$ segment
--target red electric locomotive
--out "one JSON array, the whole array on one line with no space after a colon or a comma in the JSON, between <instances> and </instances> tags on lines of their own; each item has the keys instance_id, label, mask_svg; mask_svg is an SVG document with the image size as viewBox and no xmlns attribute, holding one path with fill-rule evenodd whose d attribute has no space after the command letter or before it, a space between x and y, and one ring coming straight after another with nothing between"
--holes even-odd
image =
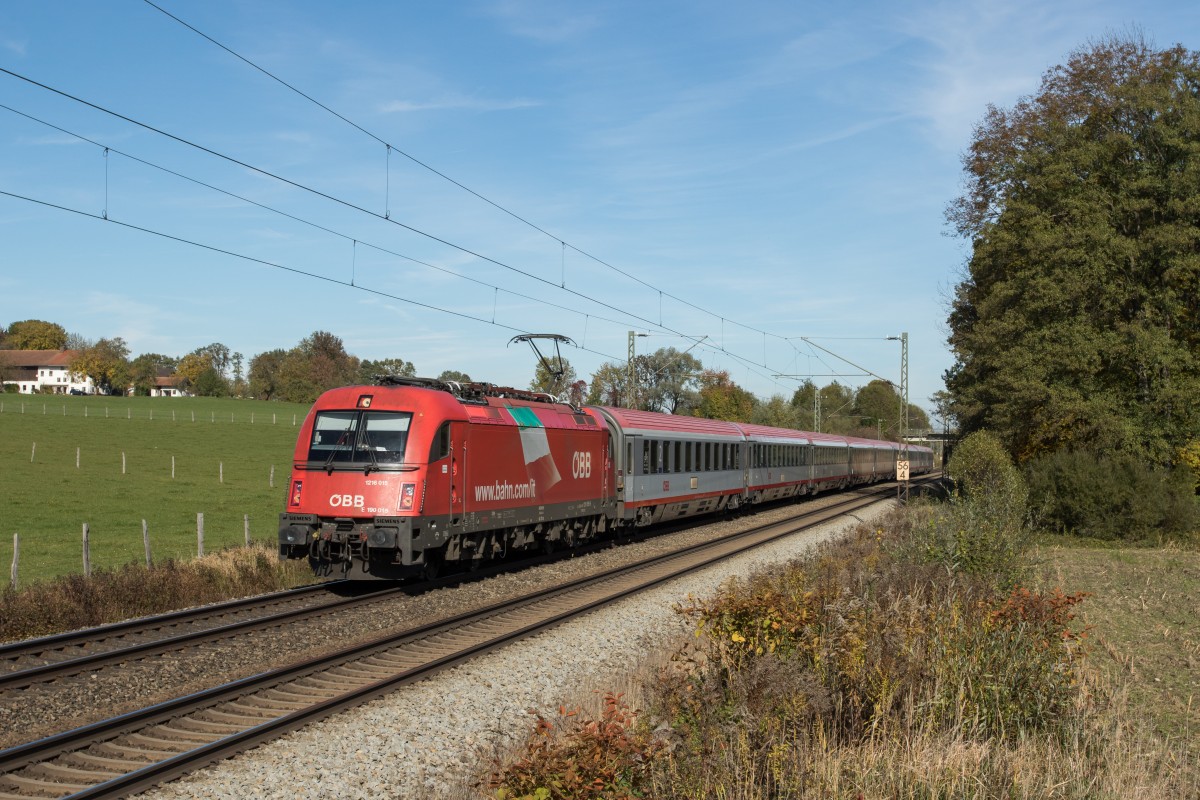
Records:
<instances>
[{"instance_id":1,"label":"red electric locomotive","mask_svg":"<svg viewBox=\"0 0 1200 800\"><path fill-rule=\"evenodd\" d=\"M444 561L471 562L500 556L509 550L570 544L602 532L611 513L609 434L605 422L592 412L556 402L549 396L483 384L451 384L433 380L392 377L375 386L349 386L324 393L309 412L298 437L285 512L280 516L280 557L308 557L317 573L357 579L433 575Z\"/></svg>"}]
</instances>

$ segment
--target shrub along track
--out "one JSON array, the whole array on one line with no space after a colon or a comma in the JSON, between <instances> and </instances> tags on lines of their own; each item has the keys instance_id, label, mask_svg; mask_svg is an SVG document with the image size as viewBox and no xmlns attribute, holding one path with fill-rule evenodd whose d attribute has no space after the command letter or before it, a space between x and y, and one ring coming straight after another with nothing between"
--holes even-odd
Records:
<instances>
[{"instance_id":1,"label":"shrub along track","mask_svg":"<svg viewBox=\"0 0 1200 800\"><path fill-rule=\"evenodd\" d=\"M143 789L227 757L349 707L359 705L401 686L520 638L540 632L570 618L763 543L785 536L878 501L895 489L884 487L858 493L820 510L809 510L794 519L765 525L503 603L185 697L0 752L0 798L32 797L115 797Z\"/></svg>"}]
</instances>

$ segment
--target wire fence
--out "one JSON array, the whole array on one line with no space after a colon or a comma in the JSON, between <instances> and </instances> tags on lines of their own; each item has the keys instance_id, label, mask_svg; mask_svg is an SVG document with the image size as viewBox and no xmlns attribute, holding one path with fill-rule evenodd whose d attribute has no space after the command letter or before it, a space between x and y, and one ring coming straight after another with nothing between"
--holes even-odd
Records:
<instances>
[{"instance_id":1,"label":"wire fence","mask_svg":"<svg viewBox=\"0 0 1200 800\"><path fill-rule=\"evenodd\" d=\"M297 413L260 412L254 411L247 413L187 410L144 408L136 409L132 406L116 407L101 402L93 404L77 402L66 403L33 399L24 400L8 397L0 401L0 414L35 414L45 416L52 416L200 423L263 424L296 426L302 416Z\"/></svg>"}]
</instances>

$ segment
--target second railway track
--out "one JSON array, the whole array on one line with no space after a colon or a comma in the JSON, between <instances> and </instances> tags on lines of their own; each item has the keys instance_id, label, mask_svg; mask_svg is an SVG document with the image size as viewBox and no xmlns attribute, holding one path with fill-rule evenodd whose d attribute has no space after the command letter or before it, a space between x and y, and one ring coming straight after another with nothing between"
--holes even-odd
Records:
<instances>
[{"instance_id":1,"label":"second railway track","mask_svg":"<svg viewBox=\"0 0 1200 800\"><path fill-rule=\"evenodd\" d=\"M500 604L182 698L0 752L0 798L33 797L117 797L165 781L382 694L503 644L545 629L584 612L770 540L793 533L878 500L881 493L848 498L796 521L767 524L738 534L542 591L526 598Z\"/></svg>"}]
</instances>

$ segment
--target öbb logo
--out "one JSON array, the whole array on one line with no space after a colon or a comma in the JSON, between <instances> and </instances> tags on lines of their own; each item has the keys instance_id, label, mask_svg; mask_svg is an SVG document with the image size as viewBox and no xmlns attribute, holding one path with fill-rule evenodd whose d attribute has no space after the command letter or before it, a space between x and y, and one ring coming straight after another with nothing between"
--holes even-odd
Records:
<instances>
[{"instance_id":1,"label":"\u00f6bb logo","mask_svg":"<svg viewBox=\"0 0 1200 800\"><path fill-rule=\"evenodd\" d=\"M336 507L361 508L364 504L364 495L334 494L329 497L329 506Z\"/></svg>"},{"instance_id":2,"label":"\u00f6bb logo","mask_svg":"<svg viewBox=\"0 0 1200 800\"><path fill-rule=\"evenodd\" d=\"M572 458L572 476L577 479L590 477L592 469L592 453L583 451L574 451Z\"/></svg>"}]
</instances>

